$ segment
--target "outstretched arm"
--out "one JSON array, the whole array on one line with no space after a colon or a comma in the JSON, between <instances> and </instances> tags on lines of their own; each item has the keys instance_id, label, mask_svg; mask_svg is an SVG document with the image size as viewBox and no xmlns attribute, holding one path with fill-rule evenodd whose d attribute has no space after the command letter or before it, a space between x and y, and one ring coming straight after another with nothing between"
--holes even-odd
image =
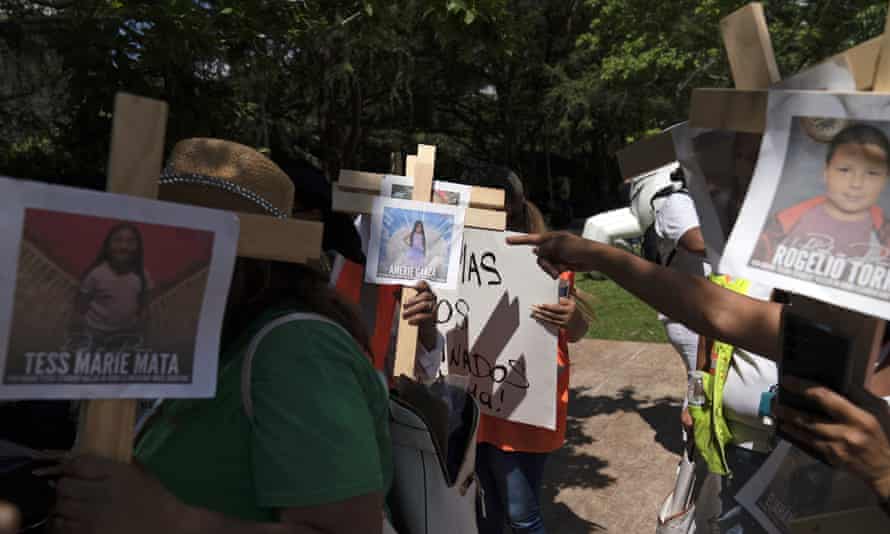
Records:
<instances>
[{"instance_id":1,"label":"outstretched arm","mask_svg":"<svg viewBox=\"0 0 890 534\"><path fill-rule=\"evenodd\" d=\"M506 238L510 245L532 245L542 268L554 277L565 270L584 271L599 271L654 308L707 337L721 340L773 359L778 359L781 305L750 298L719 287L702 278L660 266L617 248L584 239L569 233L552 232Z\"/></svg>"}]
</instances>

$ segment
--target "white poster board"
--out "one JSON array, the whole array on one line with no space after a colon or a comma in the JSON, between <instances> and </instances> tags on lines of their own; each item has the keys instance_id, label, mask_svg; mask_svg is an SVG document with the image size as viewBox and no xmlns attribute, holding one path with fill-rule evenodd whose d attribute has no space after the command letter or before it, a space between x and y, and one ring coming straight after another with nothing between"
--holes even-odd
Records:
<instances>
[{"instance_id":1,"label":"white poster board","mask_svg":"<svg viewBox=\"0 0 890 534\"><path fill-rule=\"evenodd\" d=\"M215 394L221 327L237 250L239 227L237 216L232 213L127 196L0 178L0 399L75 398L170 398L211 397Z\"/></svg>"},{"instance_id":2,"label":"white poster board","mask_svg":"<svg viewBox=\"0 0 890 534\"><path fill-rule=\"evenodd\" d=\"M771 89L792 90L821 90L844 91L856 91L856 82L844 56L838 56L809 68L795 75L785 79L773 85Z\"/></svg>"},{"instance_id":3,"label":"white poster board","mask_svg":"<svg viewBox=\"0 0 890 534\"><path fill-rule=\"evenodd\" d=\"M467 228L464 234L464 244L461 256L460 277L457 289L438 291L437 325L447 342L442 362L442 373L466 375L470 380L468 390L478 401L483 413L508 420L551 429L556 428L557 374L557 329L543 324L532 318L530 307L535 304L556 303L558 299L558 281L553 280L540 269L530 247L509 247L504 240L510 233Z\"/></svg>"},{"instance_id":4,"label":"white poster board","mask_svg":"<svg viewBox=\"0 0 890 534\"><path fill-rule=\"evenodd\" d=\"M770 92L767 124L754 177L720 265L721 270L863 313L890 320L890 227L886 216L890 213L890 167L890 124L887 120L890 96L879 94L830 94L815 92Z\"/></svg>"}]
</instances>

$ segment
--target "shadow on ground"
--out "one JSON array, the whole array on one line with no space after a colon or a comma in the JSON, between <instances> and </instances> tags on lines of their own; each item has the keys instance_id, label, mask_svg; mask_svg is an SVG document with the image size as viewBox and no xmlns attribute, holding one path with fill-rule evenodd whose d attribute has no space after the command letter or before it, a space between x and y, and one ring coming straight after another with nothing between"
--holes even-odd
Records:
<instances>
[{"instance_id":1,"label":"shadow on ground","mask_svg":"<svg viewBox=\"0 0 890 534\"><path fill-rule=\"evenodd\" d=\"M569 421L567 428L567 443L572 444L574 439L578 444L592 443L592 439L584 435L581 425L583 418L600 415L610 415L617 412L636 413L655 431L654 441L658 443L668 452L678 455L682 452L682 437L679 421L682 400L675 397L662 397L654 399L645 395L638 395L634 387L627 386L619 390L617 396L590 396L584 394L590 387L578 387L570 390Z\"/></svg>"},{"instance_id":2,"label":"shadow on ground","mask_svg":"<svg viewBox=\"0 0 890 534\"><path fill-rule=\"evenodd\" d=\"M556 498L561 490L568 489L596 490L608 487L617 481L614 477L603 472L608 466L608 462L584 451L586 447L596 442L596 437L586 434L584 430L585 421L597 416L626 412L637 413L655 432L654 440L670 453L679 454L682 448L682 438L679 427L680 399L673 397L663 397L655 399L637 393L635 388L629 386L619 390L616 396L597 395L593 396L584 394L592 388L586 387L571 388L570 393L565 446L553 453L548 461L541 497L544 516L548 524L559 525L559 534L583 534L606 531L604 526L580 517L564 503L556 502Z\"/></svg>"}]
</instances>

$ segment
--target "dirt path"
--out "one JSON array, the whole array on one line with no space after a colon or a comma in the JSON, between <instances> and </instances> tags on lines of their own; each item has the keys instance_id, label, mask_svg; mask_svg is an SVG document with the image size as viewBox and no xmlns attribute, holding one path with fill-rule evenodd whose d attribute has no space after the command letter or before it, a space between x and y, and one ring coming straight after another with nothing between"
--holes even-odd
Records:
<instances>
[{"instance_id":1,"label":"dirt path","mask_svg":"<svg viewBox=\"0 0 890 534\"><path fill-rule=\"evenodd\" d=\"M671 488L681 442L679 423L680 402L685 392L685 373L679 356L670 345L592 340L586 340L572 347L571 393L566 447L552 455L548 465L542 497L548 532L559 534L577 534L593 532L648 534L653 532L658 507Z\"/></svg>"}]
</instances>

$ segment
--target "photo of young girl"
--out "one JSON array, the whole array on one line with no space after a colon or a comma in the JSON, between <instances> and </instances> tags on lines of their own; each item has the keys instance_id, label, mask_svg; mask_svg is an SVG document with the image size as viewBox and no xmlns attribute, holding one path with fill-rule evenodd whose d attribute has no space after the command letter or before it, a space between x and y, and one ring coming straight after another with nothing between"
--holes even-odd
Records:
<instances>
[{"instance_id":1,"label":"photo of young girl","mask_svg":"<svg viewBox=\"0 0 890 534\"><path fill-rule=\"evenodd\" d=\"M365 278L368 283L409 285L421 281L426 281L433 287L445 287L452 288L456 286L463 232L463 209L453 206L380 197L373 213Z\"/></svg>"},{"instance_id":2,"label":"photo of young girl","mask_svg":"<svg viewBox=\"0 0 890 534\"><path fill-rule=\"evenodd\" d=\"M426 238L422 221L417 220L414 224L413 230L410 235L406 236L405 242L408 247L406 254L406 263L415 266L415 268L421 268L424 266L426 253Z\"/></svg>"},{"instance_id":3,"label":"photo of young girl","mask_svg":"<svg viewBox=\"0 0 890 534\"><path fill-rule=\"evenodd\" d=\"M213 232L192 228L50 210L26 208L24 214L17 264L15 293L4 380L8 383L32 383L100 384L115 380L128 383L190 383L196 357L196 340L206 294L215 237Z\"/></svg>"},{"instance_id":4,"label":"photo of young girl","mask_svg":"<svg viewBox=\"0 0 890 534\"><path fill-rule=\"evenodd\" d=\"M140 343L144 341L147 318L147 306L153 286L144 264L144 247L142 235L135 225L127 223L122 223L113 227L108 233L95 260L83 276L76 300L75 328L80 328L83 335L88 337L94 350L105 346L116 338L118 343Z\"/></svg>"}]
</instances>

